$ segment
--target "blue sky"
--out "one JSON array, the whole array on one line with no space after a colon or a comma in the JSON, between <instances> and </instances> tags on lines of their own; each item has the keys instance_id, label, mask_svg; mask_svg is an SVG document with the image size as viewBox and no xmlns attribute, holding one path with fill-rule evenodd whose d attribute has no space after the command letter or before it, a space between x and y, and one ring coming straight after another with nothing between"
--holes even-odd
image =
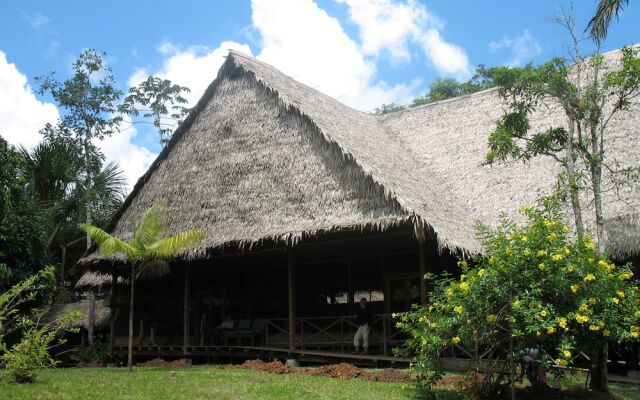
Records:
<instances>
[{"instance_id":1,"label":"blue sky","mask_svg":"<svg viewBox=\"0 0 640 400\"><path fill-rule=\"evenodd\" d=\"M352 0L271 0L154 2L147 1L72 2L14 1L6 0L0 3L0 134L12 143L32 147L39 139L38 130L45 122L55 120L60 113L49 99L35 94L33 77L55 69L61 79L69 75L70 64L84 48L95 48L103 51L122 91L152 73L191 88L190 102L194 103L208 84L214 79L228 49L232 48L258 57L297 79L357 109L368 111L383 103L408 101L424 92L435 76L452 76L462 80L468 78L478 64L490 65L536 63L563 54L568 35L550 20L569 1L559 0L518 1ZM131 184L148 166L159 152L158 137L153 132L138 127L128 129L100 144L106 156L122 165ZM640 41L640 2L632 0L611 27L605 51ZM596 0L575 1L578 28L583 29L595 8Z\"/></svg>"}]
</instances>

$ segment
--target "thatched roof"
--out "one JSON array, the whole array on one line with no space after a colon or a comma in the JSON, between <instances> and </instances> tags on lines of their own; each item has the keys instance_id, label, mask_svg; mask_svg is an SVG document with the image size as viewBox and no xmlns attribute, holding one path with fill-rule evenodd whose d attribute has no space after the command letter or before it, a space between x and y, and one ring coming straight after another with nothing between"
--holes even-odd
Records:
<instances>
[{"instance_id":1,"label":"thatched roof","mask_svg":"<svg viewBox=\"0 0 640 400\"><path fill-rule=\"evenodd\" d=\"M76 289L95 288L110 287L112 282L112 275L93 271L86 271L78 280L75 285ZM117 278L117 284L128 284L128 279L119 275Z\"/></svg>"},{"instance_id":2,"label":"thatched roof","mask_svg":"<svg viewBox=\"0 0 640 400\"><path fill-rule=\"evenodd\" d=\"M145 175L141 178L108 228L113 233L127 240L131 234L131 226L155 200L164 199L169 205L167 235L191 228L204 228L207 234L201 244L183 256L189 259L206 257L212 249L226 245L245 247L267 240L295 243L304 236L329 231L351 229L381 229L398 224L411 224L420 239L430 230L435 233L439 247L470 253L482 250L474 232L474 221L493 223L501 210L513 215L520 204L533 204L537 191L549 192L558 172L541 158L525 165L514 163L489 167L480 165L487 151L486 140L504 108L494 89L381 117L356 111L325 95L296 81L274 68L248 56L232 51L212 84ZM639 113L627 113L613 124L610 157L640 165L640 156L634 144L640 139ZM609 196L607 214L608 219L625 221L636 205L627 205ZM539 127L563 122L562 112L551 106L532 118ZM610 241L617 247L610 249L618 255L638 252L637 232L625 231L633 240ZM94 263L105 258L95 252L81 262Z\"/></svg>"},{"instance_id":3,"label":"thatched roof","mask_svg":"<svg viewBox=\"0 0 640 400\"><path fill-rule=\"evenodd\" d=\"M77 319L72 322L73 327L79 327L88 329L89 323L89 300L83 300L75 303L59 304L53 304L47 313L43 317L44 322L50 322L64 315L75 311L79 311L82 313L82 317ZM111 314L111 310L107 305L103 299L97 300L96 298L94 311L95 321L95 328L106 327L109 325Z\"/></svg>"}]
</instances>

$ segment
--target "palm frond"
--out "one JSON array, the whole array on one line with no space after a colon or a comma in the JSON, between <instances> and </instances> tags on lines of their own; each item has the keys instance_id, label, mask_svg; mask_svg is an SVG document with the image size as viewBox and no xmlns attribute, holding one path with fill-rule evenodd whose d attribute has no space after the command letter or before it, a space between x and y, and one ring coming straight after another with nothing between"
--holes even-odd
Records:
<instances>
[{"instance_id":1,"label":"palm frond","mask_svg":"<svg viewBox=\"0 0 640 400\"><path fill-rule=\"evenodd\" d=\"M132 241L135 246L139 246L146 248L153 243L156 242L158 237L164 229L163 218L163 214L167 204L163 201L158 201L153 204L144 214L140 223L134 232Z\"/></svg>"},{"instance_id":2,"label":"palm frond","mask_svg":"<svg viewBox=\"0 0 640 400\"><path fill-rule=\"evenodd\" d=\"M166 275L170 273L170 266L166 261L158 259L151 259L141 264L138 268L137 279L144 280L150 280L159 278Z\"/></svg>"},{"instance_id":3,"label":"palm frond","mask_svg":"<svg viewBox=\"0 0 640 400\"><path fill-rule=\"evenodd\" d=\"M83 223L84 224L79 224L79 229L89 234L94 241L100 246L100 250L106 255L111 255L121 253L125 255L129 259L135 259L138 255L136 249L120 239L110 234L99 228L92 225Z\"/></svg>"},{"instance_id":4,"label":"palm frond","mask_svg":"<svg viewBox=\"0 0 640 400\"><path fill-rule=\"evenodd\" d=\"M587 28L590 32L590 36L595 40L599 42L606 38L608 29L614 15L617 17L619 12L622 10L623 6L628 4L628 0L600 0L594 16L588 24Z\"/></svg>"},{"instance_id":5,"label":"palm frond","mask_svg":"<svg viewBox=\"0 0 640 400\"><path fill-rule=\"evenodd\" d=\"M201 241L204 235L204 231L199 229L194 230L188 230L169 237L164 238L157 241L147 247L147 251L155 257L165 258L176 254L181 251L186 249L191 246L196 244Z\"/></svg>"}]
</instances>

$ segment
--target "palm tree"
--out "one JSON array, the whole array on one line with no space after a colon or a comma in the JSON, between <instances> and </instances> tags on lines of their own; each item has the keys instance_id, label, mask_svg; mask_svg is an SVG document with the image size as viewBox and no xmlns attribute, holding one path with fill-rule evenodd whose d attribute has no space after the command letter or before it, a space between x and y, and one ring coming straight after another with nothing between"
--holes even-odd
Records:
<instances>
[{"instance_id":1,"label":"palm tree","mask_svg":"<svg viewBox=\"0 0 640 400\"><path fill-rule=\"evenodd\" d=\"M607 34L608 28L614 15L618 18L618 14L622 9L624 5L628 5L629 0L600 0L594 16L590 21L586 29L590 31L591 37L598 42L602 42L606 38Z\"/></svg>"},{"instance_id":2,"label":"palm tree","mask_svg":"<svg viewBox=\"0 0 640 400\"><path fill-rule=\"evenodd\" d=\"M170 269L167 259L199 242L203 236L203 231L198 229L185 231L169 237L159 238L164 229L163 214L166 205L162 202L156 202L145 212L139 225L135 227L132 238L127 242L113 236L99 228L88 224L80 224L79 227L88 234L99 246L102 253L106 255L122 254L131 267L128 351L128 369L132 371L133 328L134 290L136 279L147 279L158 278L169 273Z\"/></svg>"}]
</instances>

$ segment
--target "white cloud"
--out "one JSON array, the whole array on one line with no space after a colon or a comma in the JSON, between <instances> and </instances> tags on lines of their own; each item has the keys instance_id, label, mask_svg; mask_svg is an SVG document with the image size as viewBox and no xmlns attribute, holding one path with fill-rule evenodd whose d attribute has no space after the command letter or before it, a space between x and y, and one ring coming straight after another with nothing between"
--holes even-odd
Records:
<instances>
[{"instance_id":1,"label":"white cloud","mask_svg":"<svg viewBox=\"0 0 640 400\"><path fill-rule=\"evenodd\" d=\"M131 121L128 117L121 125L121 131L110 136L102 140L94 140L95 145L99 147L105 156L107 162L113 161L117 163L124 172L126 180L127 192L130 192L137 181L139 177L143 175L158 155L145 148L131 142L137 134L137 130L131 125Z\"/></svg>"},{"instance_id":2,"label":"white cloud","mask_svg":"<svg viewBox=\"0 0 640 400\"><path fill-rule=\"evenodd\" d=\"M471 71L468 59L464 51L459 47L444 41L438 31L434 29L430 29L424 33L421 39L422 45L425 52L438 71L457 77L460 81L466 79L471 75Z\"/></svg>"},{"instance_id":3,"label":"white cloud","mask_svg":"<svg viewBox=\"0 0 640 400\"><path fill-rule=\"evenodd\" d=\"M164 41L156 47L160 53L168 57L159 71L152 72L151 74L160 78L171 80L173 83L188 87L192 91L184 95L190 107L194 106L206 89L216 76L219 69L222 65L230 49L236 50L251 55L251 50L248 45L230 41L224 41L217 48L213 49L200 45L191 46L183 50L178 46L168 41ZM128 81L129 86L134 86L143 81L150 74L148 69L142 68L135 71Z\"/></svg>"},{"instance_id":4,"label":"white cloud","mask_svg":"<svg viewBox=\"0 0 640 400\"><path fill-rule=\"evenodd\" d=\"M532 60L532 59L543 51L537 40L532 35L529 30L524 30L522 35L514 37L506 36L497 41L493 41L489 43L489 50L494 53L503 50L508 50L510 57L504 64L512 66L522 65Z\"/></svg>"},{"instance_id":5,"label":"white cloud","mask_svg":"<svg viewBox=\"0 0 640 400\"><path fill-rule=\"evenodd\" d=\"M350 19L359 27L362 51L368 55L378 56L383 50L387 51L391 57L392 62L410 61L411 57L409 45L416 44L420 46L430 62L441 73L465 79L470 75L471 71L467 55L463 49L444 40L441 33L444 24L423 5L414 0L401 1L385 0L335 0L348 6Z\"/></svg>"},{"instance_id":6,"label":"white cloud","mask_svg":"<svg viewBox=\"0 0 640 400\"><path fill-rule=\"evenodd\" d=\"M38 29L43 26L49 22L49 18L45 15L40 12L35 13L37 14L30 15L23 12L23 14L22 12L23 17L32 28L37 29Z\"/></svg>"},{"instance_id":7,"label":"white cloud","mask_svg":"<svg viewBox=\"0 0 640 400\"><path fill-rule=\"evenodd\" d=\"M361 110L370 110L384 103L410 101L419 82L415 81L407 85L390 86L384 82L375 81L376 68L374 63L368 60L356 44L344 31L338 20L330 16L312 0L283 0L276 2L264 0L252 0L252 19L254 27L260 34L262 48L257 58L278 68L295 79L335 98L348 105Z\"/></svg>"},{"instance_id":8,"label":"white cloud","mask_svg":"<svg viewBox=\"0 0 640 400\"><path fill-rule=\"evenodd\" d=\"M56 105L38 100L29 85L27 77L18 70L15 64L9 63L4 52L0 51L0 135L13 145L22 145L28 148L34 147L41 139L40 131L47 122L55 123L59 117Z\"/></svg>"}]
</instances>

